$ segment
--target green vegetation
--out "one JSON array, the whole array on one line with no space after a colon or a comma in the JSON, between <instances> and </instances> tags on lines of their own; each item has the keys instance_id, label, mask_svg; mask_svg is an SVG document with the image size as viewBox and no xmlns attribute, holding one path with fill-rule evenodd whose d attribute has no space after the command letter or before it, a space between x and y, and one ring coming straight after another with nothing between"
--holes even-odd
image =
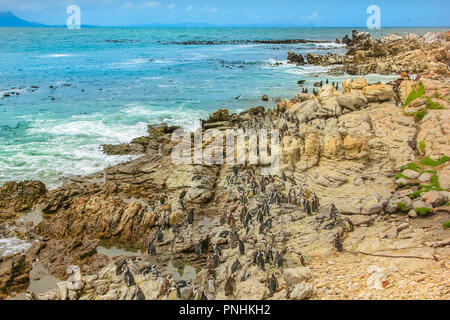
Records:
<instances>
[{"instance_id":1,"label":"green vegetation","mask_svg":"<svg viewBox=\"0 0 450 320\"><path fill-rule=\"evenodd\" d=\"M417 214L421 216L425 216L430 214L432 210L431 208L416 208L414 209Z\"/></svg>"},{"instance_id":2,"label":"green vegetation","mask_svg":"<svg viewBox=\"0 0 450 320\"><path fill-rule=\"evenodd\" d=\"M412 162L410 163L409 163L401 168L402 172L403 171L407 169L408 169L418 172L418 168L419 169L417 164Z\"/></svg>"},{"instance_id":3,"label":"green vegetation","mask_svg":"<svg viewBox=\"0 0 450 320\"><path fill-rule=\"evenodd\" d=\"M403 178L407 178L401 173L399 173L395 175L395 178L398 179Z\"/></svg>"},{"instance_id":4,"label":"green vegetation","mask_svg":"<svg viewBox=\"0 0 450 320\"><path fill-rule=\"evenodd\" d=\"M424 141L420 141L418 145L419 149L419 150L421 153L425 153L425 143Z\"/></svg>"},{"instance_id":5,"label":"green vegetation","mask_svg":"<svg viewBox=\"0 0 450 320\"><path fill-rule=\"evenodd\" d=\"M434 95L433 93L434 98L439 98L439 94L437 90L435 90Z\"/></svg>"},{"instance_id":6,"label":"green vegetation","mask_svg":"<svg viewBox=\"0 0 450 320\"><path fill-rule=\"evenodd\" d=\"M446 229L450 228L450 221L447 221L443 223L443 227Z\"/></svg>"},{"instance_id":7,"label":"green vegetation","mask_svg":"<svg viewBox=\"0 0 450 320\"><path fill-rule=\"evenodd\" d=\"M446 206L450 206L450 202L448 202L444 205Z\"/></svg>"},{"instance_id":8,"label":"green vegetation","mask_svg":"<svg viewBox=\"0 0 450 320\"><path fill-rule=\"evenodd\" d=\"M434 160L427 156L428 157L423 158L420 163L423 165L434 167L445 163L450 160L450 157L448 156L444 156L438 159L439 160Z\"/></svg>"},{"instance_id":9,"label":"green vegetation","mask_svg":"<svg viewBox=\"0 0 450 320\"><path fill-rule=\"evenodd\" d=\"M410 104L410 103L418 98L419 98L425 94L425 90L423 85L421 83L418 87L417 84L412 88L412 89L410 93L405 101L404 105L402 107L404 108Z\"/></svg>"},{"instance_id":10,"label":"green vegetation","mask_svg":"<svg viewBox=\"0 0 450 320\"><path fill-rule=\"evenodd\" d=\"M427 106L426 108L430 110L444 109L444 107L436 102L430 101L432 100L428 100L427 102Z\"/></svg>"},{"instance_id":11,"label":"green vegetation","mask_svg":"<svg viewBox=\"0 0 450 320\"><path fill-rule=\"evenodd\" d=\"M398 208L403 212L405 212L409 211L409 207L404 203L402 202L398 202L400 203L397 203Z\"/></svg>"},{"instance_id":12,"label":"green vegetation","mask_svg":"<svg viewBox=\"0 0 450 320\"><path fill-rule=\"evenodd\" d=\"M427 110L418 110L420 111L412 112L405 112L404 114L407 116L413 116L416 122L418 122L422 120L425 116L427 114Z\"/></svg>"}]
</instances>

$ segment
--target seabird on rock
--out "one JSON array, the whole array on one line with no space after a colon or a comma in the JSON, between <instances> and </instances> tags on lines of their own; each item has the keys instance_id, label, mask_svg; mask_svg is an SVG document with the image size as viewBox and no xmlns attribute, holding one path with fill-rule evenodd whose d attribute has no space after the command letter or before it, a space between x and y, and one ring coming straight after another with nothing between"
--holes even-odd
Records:
<instances>
[{"instance_id":1,"label":"seabird on rock","mask_svg":"<svg viewBox=\"0 0 450 320\"><path fill-rule=\"evenodd\" d=\"M146 298L141 288L139 287L137 287L136 298L138 300L146 300Z\"/></svg>"},{"instance_id":2,"label":"seabird on rock","mask_svg":"<svg viewBox=\"0 0 450 320\"><path fill-rule=\"evenodd\" d=\"M241 265L238 257L235 262L232 265L231 269L231 273L234 274L239 268L240 270Z\"/></svg>"},{"instance_id":3,"label":"seabird on rock","mask_svg":"<svg viewBox=\"0 0 450 320\"><path fill-rule=\"evenodd\" d=\"M193 224L194 222L194 208L192 208L189 213L188 216L188 224Z\"/></svg>"},{"instance_id":4,"label":"seabird on rock","mask_svg":"<svg viewBox=\"0 0 450 320\"><path fill-rule=\"evenodd\" d=\"M273 272L272 275L269 281L268 287L271 294L272 296L275 293L278 288L278 281Z\"/></svg>"},{"instance_id":5,"label":"seabird on rock","mask_svg":"<svg viewBox=\"0 0 450 320\"><path fill-rule=\"evenodd\" d=\"M243 255L245 254L245 248L244 244L242 240L239 240L237 241L240 254Z\"/></svg>"},{"instance_id":6,"label":"seabird on rock","mask_svg":"<svg viewBox=\"0 0 450 320\"><path fill-rule=\"evenodd\" d=\"M199 256L202 254L202 245L200 240L198 240L196 245L195 248L195 253L198 257Z\"/></svg>"},{"instance_id":7,"label":"seabird on rock","mask_svg":"<svg viewBox=\"0 0 450 320\"><path fill-rule=\"evenodd\" d=\"M129 270L126 264L123 268L124 272L124 279L128 287L133 286L136 284L134 278L132 274Z\"/></svg>"},{"instance_id":8,"label":"seabird on rock","mask_svg":"<svg viewBox=\"0 0 450 320\"><path fill-rule=\"evenodd\" d=\"M236 278L235 280L236 275L231 275L226 281L224 289L225 289L225 295L227 296L234 295L234 292L236 288Z\"/></svg>"},{"instance_id":9,"label":"seabird on rock","mask_svg":"<svg viewBox=\"0 0 450 320\"><path fill-rule=\"evenodd\" d=\"M148 247L148 254L153 255L151 256L155 256L157 253L156 248L151 240L150 242L149 240Z\"/></svg>"}]
</instances>

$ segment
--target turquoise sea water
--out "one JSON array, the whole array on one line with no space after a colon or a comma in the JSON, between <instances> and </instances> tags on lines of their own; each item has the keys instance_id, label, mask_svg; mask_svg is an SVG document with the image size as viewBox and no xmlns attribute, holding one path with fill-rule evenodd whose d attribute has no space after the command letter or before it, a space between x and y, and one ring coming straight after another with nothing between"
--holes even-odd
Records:
<instances>
[{"instance_id":1,"label":"turquoise sea water","mask_svg":"<svg viewBox=\"0 0 450 320\"><path fill-rule=\"evenodd\" d=\"M145 134L147 124L166 122L193 129L199 125L198 120L220 107L234 112L258 105L273 107L276 103L272 100L266 103L261 102L261 96L266 93L271 98L293 97L300 92L296 81L306 79L308 88L315 82L327 78L331 81L340 81L347 76L333 77L325 74L327 68L310 66L299 67L286 64L287 50L305 53L343 53L345 49L333 43L335 39L351 33L351 29L301 28L111 28L71 30L60 28L0 28L0 185L9 180L40 179L51 187L58 186L60 177L93 173L128 158L103 155L100 145L107 143L123 143ZM253 44L251 40L301 39L327 40L329 43L279 44ZM381 29L371 33L378 38L393 31L423 33L437 29ZM369 81L388 80L393 78L371 75ZM4 93L19 92L3 98Z\"/></svg>"}]
</instances>

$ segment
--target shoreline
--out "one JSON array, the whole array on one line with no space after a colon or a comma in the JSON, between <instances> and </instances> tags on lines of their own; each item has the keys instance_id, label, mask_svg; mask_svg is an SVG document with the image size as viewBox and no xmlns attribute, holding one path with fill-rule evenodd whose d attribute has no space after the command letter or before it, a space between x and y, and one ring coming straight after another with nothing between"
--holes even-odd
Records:
<instances>
[{"instance_id":1,"label":"shoreline","mask_svg":"<svg viewBox=\"0 0 450 320\"><path fill-rule=\"evenodd\" d=\"M144 252L142 259L133 258L130 267L139 268L154 262L165 276L164 264L177 260L183 264L190 263L199 269L194 281L210 298L229 299L226 286L234 281L227 270L239 258L242 264L232 297L237 299L330 298L329 288L324 289L322 270L328 268L322 258L329 255L345 269L349 253L341 253L335 241L342 241L349 252L375 249L388 251L398 249L406 255L440 256L441 264L448 267L448 256L445 250L446 232L438 229L450 212L448 201L448 171L445 158L450 146L441 140L448 135L431 129L445 124L448 118L449 83L424 77L414 82L404 75L392 84L369 85L364 79L343 81L337 91L329 84L317 85L317 92L300 94L293 99L280 101L270 112L252 108L236 115L229 115L227 110L218 110L207 119L208 126L223 130L231 126L232 117L245 126L285 128L282 143L282 173L288 177L264 177L257 166L244 166L238 169L242 177L234 177L229 166L182 165L177 167L170 163L171 135L174 129L165 125L149 125L148 135L123 145L109 146L110 150L121 153L145 152L139 158L118 164L86 177L79 177L56 189L49 190L39 182L8 183L0 188L0 208L13 208L2 218L16 225L17 230L3 230L40 240L24 255L14 255L25 272L36 258L54 261L48 272L63 278L68 263L77 264L82 261L89 268L83 271L86 288L79 290L66 289L69 298L135 299L137 288L124 285L118 289L111 285L105 290L98 290L99 283L119 281L122 277L107 270L123 260L123 256L109 258L97 253L98 239L110 238L113 246L135 242ZM147 298L175 298L169 292L161 294L164 279L149 277L133 271ZM272 254L283 261L282 267L271 261L265 261L273 274L267 274L262 266L252 264L252 253L241 254L235 240L242 241L249 252L268 252L273 245ZM36 227L15 221L22 212L35 208L39 203L46 218ZM263 233L256 228L249 234L245 215L255 209L250 218L259 221L260 209L274 223ZM414 85L423 82L428 100L420 97L402 108ZM146 246L160 230L165 240L154 244L160 254L156 262L154 255L145 253ZM363 264L379 263L391 281L398 281L388 265L376 258L367 257ZM420 231L423 219L413 216L434 214L426 220L433 225L431 234L425 235ZM316 198L321 204L310 212L295 199L297 192L311 205ZM329 230L324 227L332 221L330 204L336 205L341 220ZM224 254L219 263L212 267L213 244L220 246ZM204 217L211 219L211 230L201 232L198 223ZM68 261L62 261L55 251L73 248ZM396 268L417 266L411 259L398 259ZM423 252L408 249L407 245L424 242L429 243ZM276 272L280 287L273 292L267 285ZM367 285L371 298L381 298L383 293L369 291L379 285L376 278L372 286ZM213 293L208 292L208 278L213 275L218 289ZM38 296L44 299L62 298L56 290ZM196 224L187 223L188 207L194 209ZM440 270L439 263L429 262L430 270ZM331 295L345 297L342 287L339 292L332 291ZM420 120L413 120L419 112L425 113ZM425 281L438 281L435 274ZM188 289L182 298L192 298ZM219 235L224 230L229 232L224 238ZM394 286L390 294L399 294ZM448 294L441 290L444 298L449 299ZM17 288L23 288L24 283L17 283ZM433 175L440 180L436 186ZM430 182L430 188L421 186ZM301 186L305 182L308 192Z\"/></svg>"}]
</instances>

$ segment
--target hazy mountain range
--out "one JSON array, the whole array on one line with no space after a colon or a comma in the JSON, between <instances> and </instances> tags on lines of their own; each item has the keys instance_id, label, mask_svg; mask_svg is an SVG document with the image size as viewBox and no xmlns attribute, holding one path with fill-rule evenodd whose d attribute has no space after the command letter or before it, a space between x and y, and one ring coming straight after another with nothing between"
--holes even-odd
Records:
<instances>
[{"instance_id":1,"label":"hazy mountain range","mask_svg":"<svg viewBox=\"0 0 450 320\"><path fill-rule=\"evenodd\" d=\"M7 12L0 12L0 27L63 27L66 25L52 25L52 26L34 22L30 22L22 19L18 17L8 10ZM139 24L128 26L129 27L216 27L221 25L217 25L205 23L183 22L184 23L169 24L155 23L143 24ZM315 25L313 24L297 25L299 24L285 23L287 24L257 24L241 25L235 24L231 25L223 25L223 27L240 27L244 26L247 27L315 27ZM82 27L97 27L99 26L86 25L82 25Z\"/></svg>"}]
</instances>

